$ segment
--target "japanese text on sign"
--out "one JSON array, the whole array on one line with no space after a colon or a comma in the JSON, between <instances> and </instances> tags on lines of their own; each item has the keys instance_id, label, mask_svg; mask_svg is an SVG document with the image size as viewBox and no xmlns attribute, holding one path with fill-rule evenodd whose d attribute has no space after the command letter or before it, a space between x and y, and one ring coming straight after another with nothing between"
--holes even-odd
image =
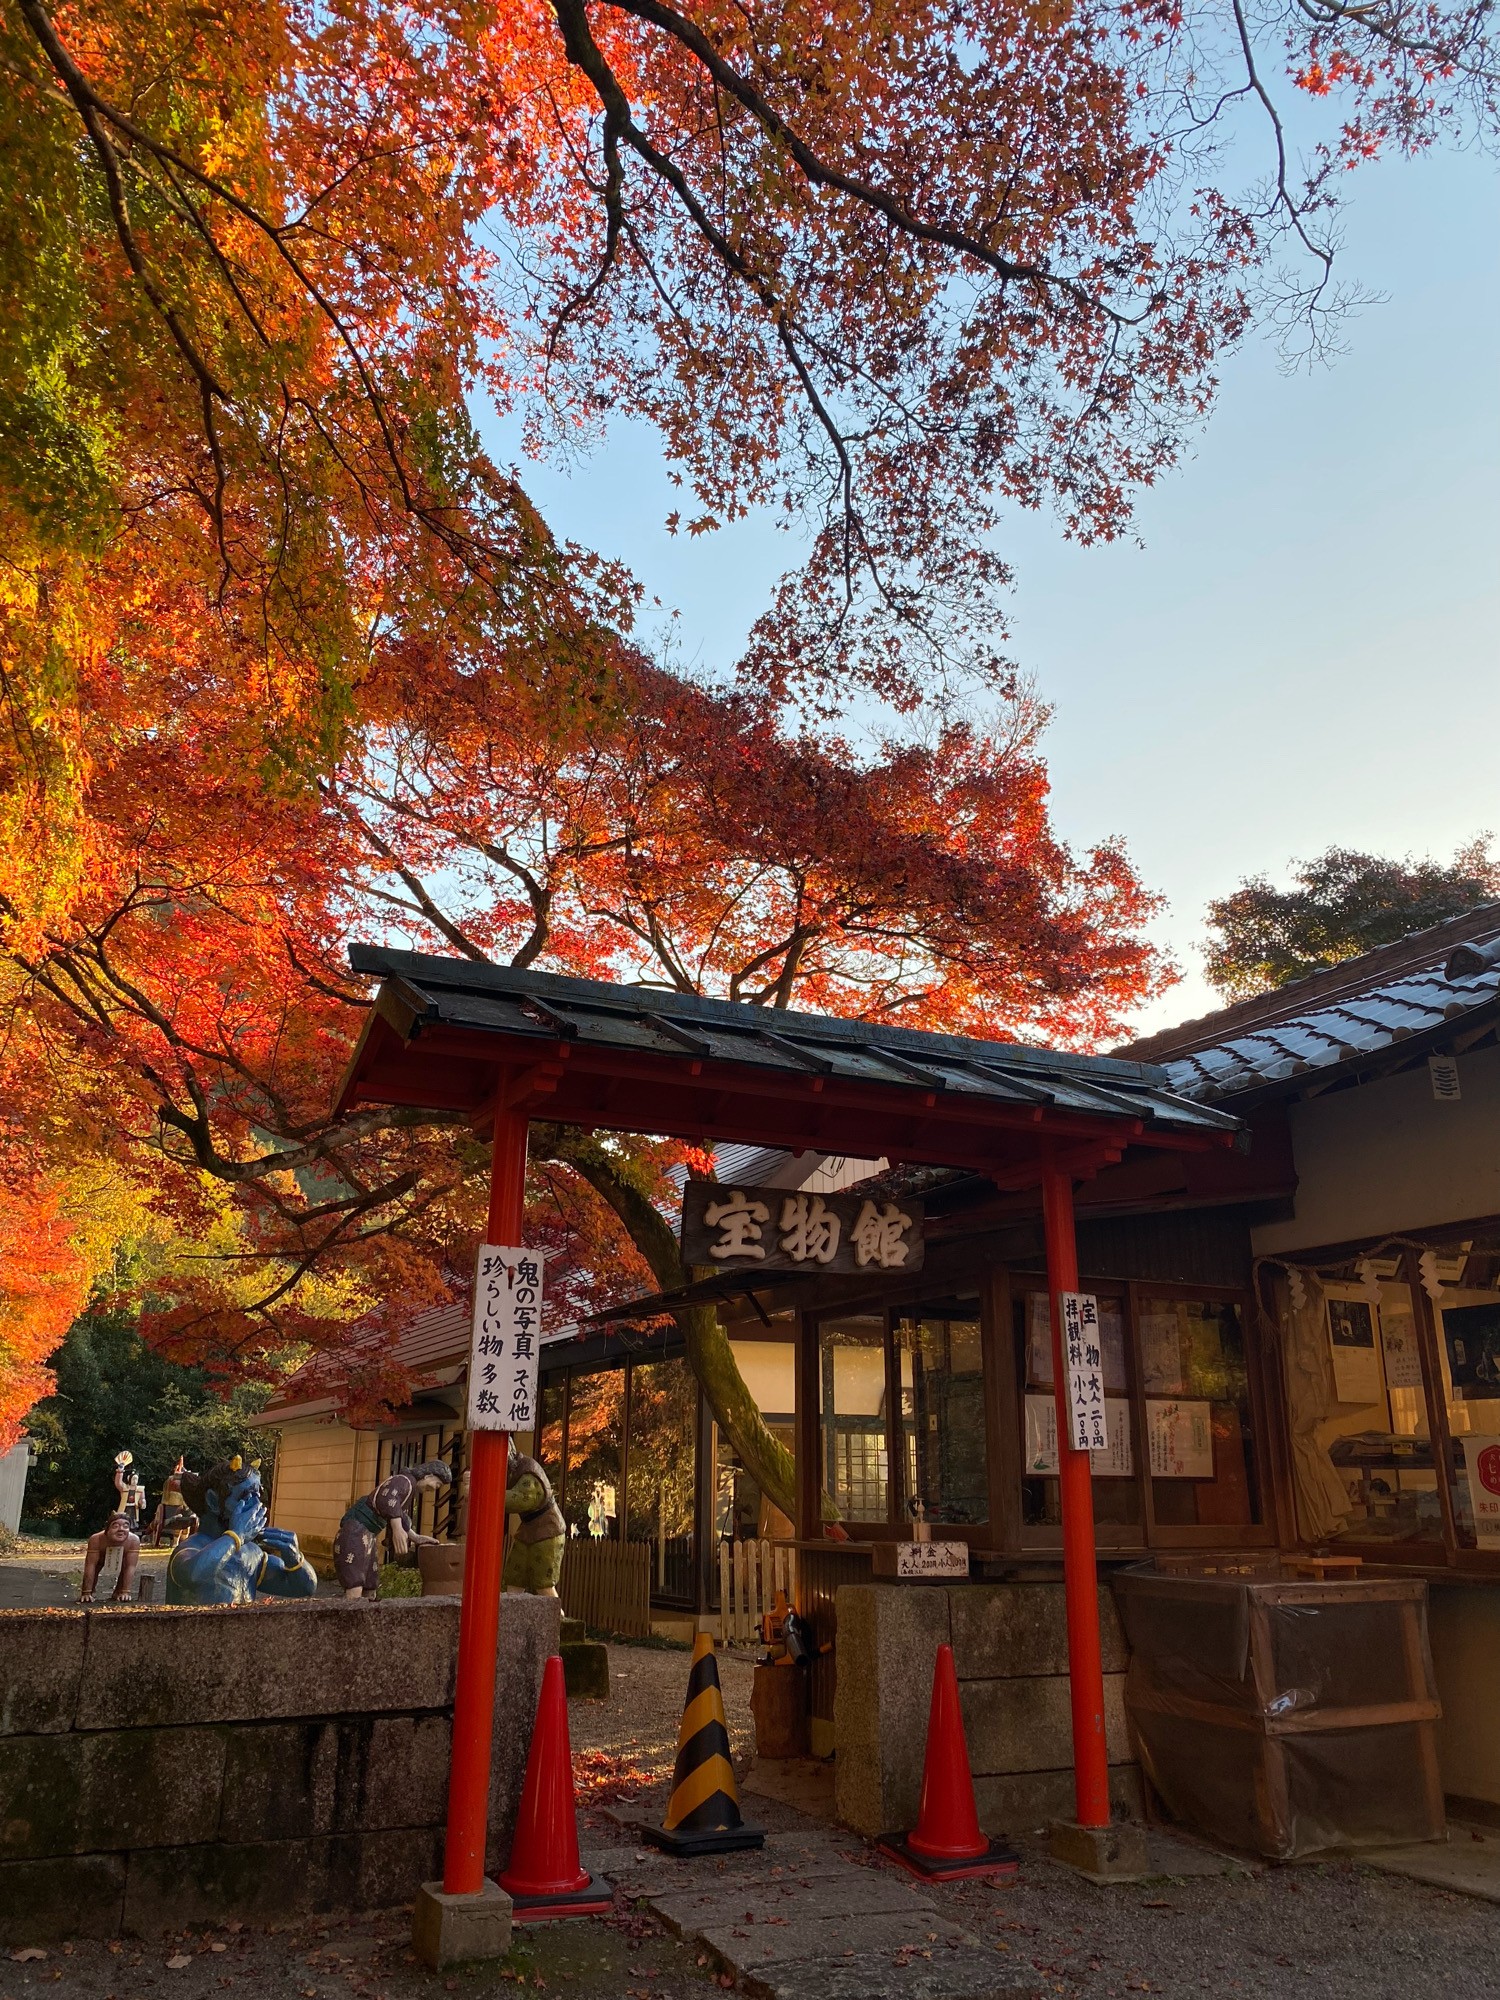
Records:
<instances>
[{"instance_id":1,"label":"japanese text on sign","mask_svg":"<svg viewBox=\"0 0 1500 2000\"><path fill-rule=\"evenodd\" d=\"M1102 1344L1097 1298L1093 1295L1061 1292L1059 1299L1061 1312L1063 1360L1070 1418L1070 1444L1074 1450L1103 1451L1108 1448L1108 1438Z\"/></svg>"},{"instance_id":2,"label":"japanese text on sign","mask_svg":"<svg viewBox=\"0 0 1500 2000\"><path fill-rule=\"evenodd\" d=\"M800 1269L812 1272L915 1271L923 1266L922 1204L866 1196L859 1193L821 1193L691 1182L684 1192L682 1239L686 1263L771 1270Z\"/></svg>"},{"instance_id":3,"label":"japanese text on sign","mask_svg":"<svg viewBox=\"0 0 1500 2000\"><path fill-rule=\"evenodd\" d=\"M468 1428L521 1432L535 1427L542 1290L542 1255L534 1250L485 1244L479 1251L476 1273L473 1328L468 1378Z\"/></svg>"}]
</instances>

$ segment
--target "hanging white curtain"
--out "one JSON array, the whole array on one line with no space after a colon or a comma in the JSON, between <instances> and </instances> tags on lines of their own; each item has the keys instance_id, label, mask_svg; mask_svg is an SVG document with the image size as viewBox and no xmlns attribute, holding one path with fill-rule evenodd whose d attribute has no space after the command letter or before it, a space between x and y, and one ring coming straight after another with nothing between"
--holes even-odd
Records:
<instances>
[{"instance_id":1,"label":"hanging white curtain","mask_svg":"<svg viewBox=\"0 0 1500 2000\"><path fill-rule=\"evenodd\" d=\"M1319 1425L1335 1410L1337 1399L1326 1327L1323 1287L1312 1273L1301 1274L1303 1304L1294 1309L1286 1274L1276 1273L1274 1287L1291 1441L1292 1470L1300 1538L1311 1544L1335 1537L1348 1526L1351 1516L1348 1490L1317 1436Z\"/></svg>"}]
</instances>

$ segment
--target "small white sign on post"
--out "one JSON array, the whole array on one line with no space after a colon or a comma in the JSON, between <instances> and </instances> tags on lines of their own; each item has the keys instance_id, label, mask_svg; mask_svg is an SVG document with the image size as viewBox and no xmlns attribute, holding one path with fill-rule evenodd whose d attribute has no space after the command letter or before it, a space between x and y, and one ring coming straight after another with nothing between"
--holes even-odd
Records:
<instances>
[{"instance_id":1,"label":"small white sign on post","mask_svg":"<svg viewBox=\"0 0 1500 2000\"><path fill-rule=\"evenodd\" d=\"M1070 1444L1074 1450L1103 1451L1109 1448L1102 1347L1097 1298L1089 1294L1061 1293L1063 1356L1070 1413Z\"/></svg>"},{"instance_id":2,"label":"small white sign on post","mask_svg":"<svg viewBox=\"0 0 1500 2000\"><path fill-rule=\"evenodd\" d=\"M476 1271L473 1326L468 1378L468 1425L471 1430L529 1431L535 1429L542 1292L543 1255L535 1250L485 1244L480 1247Z\"/></svg>"},{"instance_id":3,"label":"small white sign on post","mask_svg":"<svg viewBox=\"0 0 1500 2000\"><path fill-rule=\"evenodd\" d=\"M969 1573L969 1548L967 1542L944 1540L932 1542L899 1542L895 1545L897 1578L913 1580L967 1580Z\"/></svg>"}]
</instances>

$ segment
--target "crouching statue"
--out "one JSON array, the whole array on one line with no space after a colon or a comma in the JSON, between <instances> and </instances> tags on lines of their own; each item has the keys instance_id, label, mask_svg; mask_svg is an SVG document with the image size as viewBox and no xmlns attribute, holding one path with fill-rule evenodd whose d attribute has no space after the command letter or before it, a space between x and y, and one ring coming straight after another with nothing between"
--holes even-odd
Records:
<instances>
[{"instance_id":1,"label":"crouching statue","mask_svg":"<svg viewBox=\"0 0 1500 2000\"><path fill-rule=\"evenodd\" d=\"M378 1598L381 1536L388 1530L393 1561L400 1563L413 1559L417 1548L436 1539L415 1532L412 1516L420 1495L450 1486L453 1472L445 1460L435 1459L390 1475L372 1492L346 1510L333 1543L335 1572L347 1599Z\"/></svg>"},{"instance_id":2,"label":"crouching statue","mask_svg":"<svg viewBox=\"0 0 1500 2000\"><path fill-rule=\"evenodd\" d=\"M518 1524L503 1571L502 1588L553 1598L557 1598L566 1531L565 1522L544 1469L536 1459L518 1454L512 1446L508 1464L505 1509L507 1517L518 1516Z\"/></svg>"},{"instance_id":3,"label":"crouching statue","mask_svg":"<svg viewBox=\"0 0 1500 2000\"><path fill-rule=\"evenodd\" d=\"M203 1473L185 1472L182 1477L182 1497L201 1524L174 1548L168 1560L166 1602L181 1605L247 1604L262 1598L303 1598L315 1594L317 1574L300 1552L294 1532L269 1526L257 1461L247 1465L238 1454Z\"/></svg>"},{"instance_id":4,"label":"crouching statue","mask_svg":"<svg viewBox=\"0 0 1500 2000\"><path fill-rule=\"evenodd\" d=\"M113 1603L127 1603L133 1600L141 1546L140 1540L133 1530L129 1516L122 1510L112 1514L105 1527L88 1538L80 1596L80 1602L89 1603L94 1601L100 1573L110 1551L116 1549L120 1551L119 1575L109 1601Z\"/></svg>"}]
</instances>

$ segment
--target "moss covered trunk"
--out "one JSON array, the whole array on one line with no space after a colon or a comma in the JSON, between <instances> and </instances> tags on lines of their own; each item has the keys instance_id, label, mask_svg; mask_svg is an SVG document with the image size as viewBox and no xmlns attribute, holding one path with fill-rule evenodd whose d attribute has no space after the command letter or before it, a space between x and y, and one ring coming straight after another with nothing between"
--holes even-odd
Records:
<instances>
[{"instance_id":1,"label":"moss covered trunk","mask_svg":"<svg viewBox=\"0 0 1500 2000\"><path fill-rule=\"evenodd\" d=\"M727 1436L747 1473L756 1481L765 1496L794 1522L798 1519L794 1455L771 1433L740 1373L727 1336L712 1305L692 1305L681 1308L673 1315L684 1337L688 1362L705 1394L716 1422ZM684 1266L677 1238L647 1192L632 1176L630 1159L590 1133L554 1125L532 1126L533 1156L561 1161L575 1169L619 1216L663 1292L675 1290L710 1272ZM825 1518L837 1518L825 1500Z\"/></svg>"}]
</instances>

